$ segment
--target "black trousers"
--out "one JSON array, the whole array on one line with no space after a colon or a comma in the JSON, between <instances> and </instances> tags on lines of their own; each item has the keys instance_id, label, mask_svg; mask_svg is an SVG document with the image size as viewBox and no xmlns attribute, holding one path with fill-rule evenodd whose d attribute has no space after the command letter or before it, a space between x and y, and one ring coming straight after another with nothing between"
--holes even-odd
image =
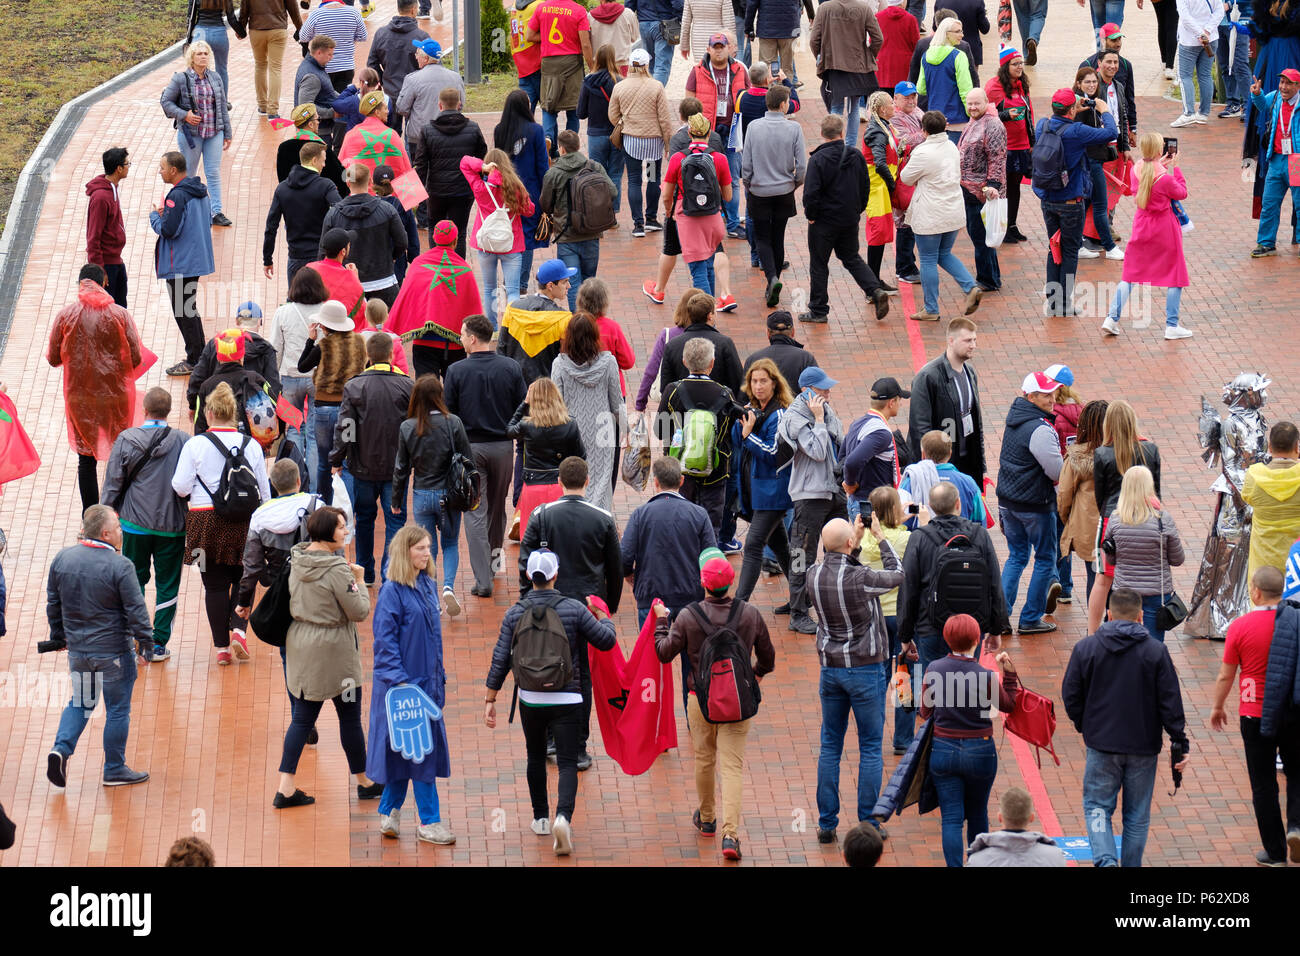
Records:
<instances>
[{"instance_id":1,"label":"black trousers","mask_svg":"<svg viewBox=\"0 0 1300 956\"><path fill-rule=\"evenodd\" d=\"M1300 720L1292 720L1275 739L1260 736L1260 719L1241 715L1239 719L1256 821L1263 846L1273 860L1286 859L1286 829L1300 828ZM1278 801L1279 793L1275 758L1281 752L1287 784L1285 828Z\"/></svg>"},{"instance_id":2,"label":"black trousers","mask_svg":"<svg viewBox=\"0 0 1300 956\"><path fill-rule=\"evenodd\" d=\"M169 296L174 318L183 340L185 351L185 361L192 366L197 364L205 344L202 320L198 314L196 301L198 277L168 277L167 281Z\"/></svg>"},{"instance_id":3,"label":"black trousers","mask_svg":"<svg viewBox=\"0 0 1300 956\"><path fill-rule=\"evenodd\" d=\"M83 512L91 506L99 503L97 472L97 463L95 457L78 454L78 462L77 477Z\"/></svg>"},{"instance_id":4,"label":"black trousers","mask_svg":"<svg viewBox=\"0 0 1300 956\"><path fill-rule=\"evenodd\" d=\"M795 501L792 527L793 549L791 554L790 593L791 614L807 613L811 603L806 591L806 572L816 562L821 533L825 524L830 520L837 517L847 519L846 497L843 492L836 492L833 497L824 499L807 499Z\"/></svg>"},{"instance_id":5,"label":"black trousers","mask_svg":"<svg viewBox=\"0 0 1300 956\"><path fill-rule=\"evenodd\" d=\"M365 299L379 299L391 308L395 301L400 290L400 285L396 283L378 290L364 293Z\"/></svg>"},{"instance_id":6,"label":"black trousers","mask_svg":"<svg viewBox=\"0 0 1300 956\"><path fill-rule=\"evenodd\" d=\"M440 377L445 377L446 372L450 365L464 357L464 352L460 350L453 350L437 346L428 346L420 344L417 339L408 353L412 358L413 367L416 377L427 374L436 374Z\"/></svg>"},{"instance_id":7,"label":"black trousers","mask_svg":"<svg viewBox=\"0 0 1300 956\"><path fill-rule=\"evenodd\" d=\"M704 508L708 514L720 545L725 540L721 536L726 498L726 486L730 483L725 479L710 485L700 484L698 480L690 477L683 477L679 492L685 499Z\"/></svg>"},{"instance_id":8,"label":"black trousers","mask_svg":"<svg viewBox=\"0 0 1300 956\"><path fill-rule=\"evenodd\" d=\"M746 210L753 223L755 242L764 275L769 281L779 278L785 257L785 232L788 221L796 212L793 192L776 196L756 196L746 191Z\"/></svg>"},{"instance_id":9,"label":"black trousers","mask_svg":"<svg viewBox=\"0 0 1300 956\"><path fill-rule=\"evenodd\" d=\"M121 263L103 265L106 275L106 289L113 298L115 303L123 308L127 308L128 279L125 265Z\"/></svg>"},{"instance_id":10,"label":"black trousers","mask_svg":"<svg viewBox=\"0 0 1300 956\"><path fill-rule=\"evenodd\" d=\"M1176 4L1167 2L1155 2L1154 6L1157 23L1157 37L1160 56L1165 68L1172 68L1176 65L1178 49L1177 32L1179 19Z\"/></svg>"},{"instance_id":11,"label":"black trousers","mask_svg":"<svg viewBox=\"0 0 1300 956\"><path fill-rule=\"evenodd\" d=\"M362 718L362 693L360 687L355 687L347 695L341 694L331 699L338 717L342 745L348 761L349 771L354 774L364 773L366 764L366 751ZM294 774L310 732L314 727L325 702L295 698L291 695L291 723L285 736L279 772Z\"/></svg>"},{"instance_id":12,"label":"black trousers","mask_svg":"<svg viewBox=\"0 0 1300 956\"><path fill-rule=\"evenodd\" d=\"M829 310L828 298L829 260L833 252L863 292L868 296L880 287L879 279L859 254L858 223L842 226L826 226L815 222L808 227L808 244L811 293L809 300L809 310L815 315L826 315Z\"/></svg>"},{"instance_id":13,"label":"black trousers","mask_svg":"<svg viewBox=\"0 0 1300 956\"><path fill-rule=\"evenodd\" d=\"M754 589L762 568L764 547L769 543L788 581L791 571L789 542L784 526L784 511L758 510L753 513L746 538L739 583L735 595L739 599L748 601Z\"/></svg>"},{"instance_id":14,"label":"black trousers","mask_svg":"<svg viewBox=\"0 0 1300 956\"><path fill-rule=\"evenodd\" d=\"M200 571L204 592L205 611L212 634L214 646L220 649L229 648L229 631L236 628L245 629L245 622L233 613L237 605L238 589L243 570L241 565L225 565L206 562Z\"/></svg>"},{"instance_id":15,"label":"black trousers","mask_svg":"<svg viewBox=\"0 0 1300 956\"><path fill-rule=\"evenodd\" d=\"M527 752L526 776L534 819L549 819L549 805L547 787L547 736L552 736L555 742L558 771L558 795L556 812L572 823L578 783L577 761L579 753L579 736L583 705L534 706L521 701L519 707L520 722L524 732Z\"/></svg>"},{"instance_id":16,"label":"black trousers","mask_svg":"<svg viewBox=\"0 0 1300 956\"><path fill-rule=\"evenodd\" d=\"M427 206L429 228L431 229L444 219L452 221L457 226L458 234L455 253L465 259L469 217L474 205L473 195L466 196L430 196ZM434 246L433 238L430 233L429 242L430 249Z\"/></svg>"}]
</instances>

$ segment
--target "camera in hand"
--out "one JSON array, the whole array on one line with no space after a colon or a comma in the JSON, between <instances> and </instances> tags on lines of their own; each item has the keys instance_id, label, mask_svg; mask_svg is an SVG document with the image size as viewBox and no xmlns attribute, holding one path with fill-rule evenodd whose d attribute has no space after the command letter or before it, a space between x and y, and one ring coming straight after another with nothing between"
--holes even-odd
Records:
<instances>
[{"instance_id":1,"label":"camera in hand","mask_svg":"<svg viewBox=\"0 0 1300 956\"><path fill-rule=\"evenodd\" d=\"M37 643L37 651L41 654L66 650L67 645L66 641L58 640L42 641Z\"/></svg>"},{"instance_id":2,"label":"camera in hand","mask_svg":"<svg viewBox=\"0 0 1300 956\"><path fill-rule=\"evenodd\" d=\"M907 509L909 514L914 516L919 514L920 507L919 503L914 502L909 504Z\"/></svg>"},{"instance_id":3,"label":"camera in hand","mask_svg":"<svg viewBox=\"0 0 1300 956\"><path fill-rule=\"evenodd\" d=\"M867 501L861 501L860 513L864 526L870 527L873 511L871 503L868 499Z\"/></svg>"},{"instance_id":4,"label":"camera in hand","mask_svg":"<svg viewBox=\"0 0 1300 956\"><path fill-rule=\"evenodd\" d=\"M1177 765L1186 758L1188 751L1187 743L1174 741L1170 745L1170 757L1171 775L1174 785L1174 794L1181 787L1183 776L1182 771L1177 769Z\"/></svg>"},{"instance_id":5,"label":"camera in hand","mask_svg":"<svg viewBox=\"0 0 1300 956\"><path fill-rule=\"evenodd\" d=\"M1092 108L1096 106L1097 100L1094 98L1082 98L1080 102L1083 107Z\"/></svg>"}]
</instances>

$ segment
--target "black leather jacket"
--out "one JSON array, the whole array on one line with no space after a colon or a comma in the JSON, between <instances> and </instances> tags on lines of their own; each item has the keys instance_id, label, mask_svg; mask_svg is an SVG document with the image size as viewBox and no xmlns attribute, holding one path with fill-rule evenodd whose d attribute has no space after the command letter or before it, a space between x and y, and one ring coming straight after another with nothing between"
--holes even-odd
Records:
<instances>
[{"instance_id":1,"label":"black leather jacket","mask_svg":"<svg viewBox=\"0 0 1300 956\"><path fill-rule=\"evenodd\" d=\"M581 438L577 424L571 420L560 425L542 427L523 420L529 411L529 404L525 401L519 406L507 427L507 438L524 441L523 457L524 471L523 477L526 484L550 484L557 481L559 464L565 458L571 456L586 458L586 450Z\"/></svg>"}]
</instances>

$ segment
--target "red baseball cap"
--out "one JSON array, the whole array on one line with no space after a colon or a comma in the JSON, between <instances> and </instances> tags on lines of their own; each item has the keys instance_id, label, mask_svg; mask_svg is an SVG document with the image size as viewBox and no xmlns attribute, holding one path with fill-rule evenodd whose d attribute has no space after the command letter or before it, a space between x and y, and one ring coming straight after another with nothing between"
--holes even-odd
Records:
<instances>
[{"instance_id":1,"label":"red baseball cap","mask_svg":"<svg viewBox=\"0 0 1300 956\"><path fill-rule=\"evenodd\" d=\"M728 45L730 41L729 37L723 33L715 33L709 37L709 46L720 45Z\"/></svg>"},{"instance_id":2,"label":"red baseball cap","mask_svg":"<svg viewBox=\"0 0 1300 956\"><path fill-rule=\"evenodd\" d=\"M1292 82L1300 83L1300 70L1289 68L1280 71L1279 76L1287 79Z\"/></svg>"},{"instance_id":3,"label":"red baseball cap","mask_svg":"<svg viewBox=\"0 0 1300 956\"><path fill-rule=\"evenodd\" d=\"M1101 35L1103 39L1110 39L1118 37L1124 37L1125 35L1117 24L1111 23L1105 23L1101 29Z\"/></svg>"},{"instance_id":4,"label":"red baseball cap","mask_svg":"<svg viewBox=\"0 0 1300 956\"><path fill-rule=\"evenodd\" d=\"M1077 97L1073 90L1068 88L1057 89L1052 98L1052 103L1057 105L1066 106L1071 106L1075 104Z\"/></svg>"}]
</instances>

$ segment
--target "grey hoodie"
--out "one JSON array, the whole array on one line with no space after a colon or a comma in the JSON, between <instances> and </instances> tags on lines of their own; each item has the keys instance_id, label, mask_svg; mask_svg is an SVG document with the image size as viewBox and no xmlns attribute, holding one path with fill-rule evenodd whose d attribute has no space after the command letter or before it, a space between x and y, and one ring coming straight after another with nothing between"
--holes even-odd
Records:
<instances>
[{"instance_id":1,"label":"grey hoodie","mask_svg":"<svg viewBox=\"0 0 1300 956\"><path fill-rule=\"evenodd\" d=\"M977 835L968 852L966 867L1066 867L1065 853L1050 838L1039 832L1002 830Z\"/></svg>"},{"instance_id":2,"label":"grey hoodie","mask_svg":"<svg viewBox=\"0 0 1300 956\"><path fill-rule=\"evenodd\" d=\"M837 473L843 469L838 460L843 440L843 426L828 402L825 408L824 421L818 424L808 406L807 391L801 392L786 410L778 428L778 435L796 450L789 466L789 494L792 500L831 499L841 484Z\"/></svg>"},{"instance_id":3,"label":"grey hoodie","mask_svg":"<svg viewBox=\"0 0 1300 956\"><path fill-rule=\"evenodd\" d=\"M781 196L792 192L803 183L807 169L808 155L804 137L800 124L782 112L769 110L764 116L750 123L745 132L742 157L742 178L748 191L759 197Z\"/></svg>"},{"instance_id":4,"label":"grey hoodie","mask_svg":"<svg viewBox=\"0 0 1300 956\"><path fill-rule=\"evenodd\" d=\"M588 500L607 511L612 508L612 483L618 435L628 433L616 362L610 353L602 352L594 361L578 366L565 354L557 356L552 367L551 378L561 393L572 420L576 422L585 448L590 472Z\"/></svg>"}]
</instances>

